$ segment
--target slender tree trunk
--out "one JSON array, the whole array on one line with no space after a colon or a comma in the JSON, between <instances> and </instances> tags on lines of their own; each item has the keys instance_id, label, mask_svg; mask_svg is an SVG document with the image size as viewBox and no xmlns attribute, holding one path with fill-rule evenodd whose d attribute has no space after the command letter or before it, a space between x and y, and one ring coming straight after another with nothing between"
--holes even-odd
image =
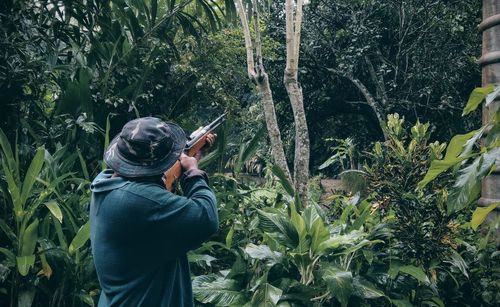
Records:
<instances>
[{"instance_id":1,"label":"slender tree trunk","mask_svg":"<svg viewBox=\"0 0 500 307\"><path fill-rule=\"evenodd\" d=\"M267 129L271 142L273 158L275 162L285 173L289 181L293 181L292 180L285 156L284 149L277 121L272 93L267 73L263 70L263 66L260 72L261 77L260 77L257 83L257 87L260 94L263 106Z\"/></svg>"},{"instance_id":2,"label":"slender tree trunk","mask_svg":"<svg viewBox=\"0 0 500 307\"><path fill-rule=\"evenodd\" d=\"M479 60L482 70L482 85L485 86L492 84L496 84L500 83L500 25L498 22L500 19L500 2L497 0L483 0L483 22L478 26L483 35L482 56ZM500 157L497 157L496 164L496 168L486 177L482 181L481 197L478 202L480 206L488 206L495 203L500 202ZM498 98L488 106L483 105L482 120L484 125L490 122L500 107L500 101ZM500 215L500 212L497 210L494 216L490 215L492 221Z\"/></svg>"},{"instance_id":3,"label":"slender tree trunk","mask_svg":"<svg viewBox=\"0 0 500 307\"><path fill-rule=\"evenodd\" d=\"M376 73L373 65L369 57L365 55L365 60L367 64L370 75L372 79L372 80L376 86L377 98L381 103L382 106L386 105L388 99L384 83L383 76L378 77Z\"/></svg>"},{"instance_id":4,"label":"slender tree trunk","mask_svg":"<svg viewBox=\"0 0 500 307\"><path fill-rule=\"evenodd\" d=\"M284 172L288 179L292 182L292 178L287 164L276 115L273 98L268 76L262 62L262 45L259 24L259 17L257 4L256 0L252 1L254 16L255 46L255 58L254 55L254 44L252 40L249 23L243 5L242 0L235 0L236 6L242 27L245 42L245 46L247 57L247 72L250 79L256 86L257 90L262 101L267 130L269 135L273 160ZM257 65L254 63L257 59Z\"/></svg>"},{"instance_id":5,"label":"slender tree trunk","mask_svg":"<svg viewBox=\"0 0 500 307\"><path fill-rule=\"evenodd\" d=\"M285 71L284 82L294 114L295 132L295 147L294 170L294 186L300 197L303 206L307 206L308 183L309 173L310 144L307 124L304 107L302 89L297 80L297 72Z\"/></svg>"},{"instance_id":6,"label":"slender tree trunk","mask_svg":"<svg viewBox=\"0 0 500 307\"><path fill-rule=\"evenodd\" d=\"M302 89L298 80L298 67L302 16L303 0L297 0L295 4L293 0L286 0L285 6L286 14L286 41L287 57L286 66L284 74L284 84L286 88L293 111L295 127L295 147L294 170L294 184L296 191L299 195L303 206L307 206L308 191L310 144L307 124L304 107Z\"/></svg>"}]
</instances>

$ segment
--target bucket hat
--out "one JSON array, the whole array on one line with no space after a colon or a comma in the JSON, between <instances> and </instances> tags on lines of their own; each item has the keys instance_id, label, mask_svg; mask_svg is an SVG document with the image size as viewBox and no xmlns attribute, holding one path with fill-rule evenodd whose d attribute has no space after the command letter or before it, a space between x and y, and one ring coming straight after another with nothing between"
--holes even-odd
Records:
<instances>
[{"instance_id":1,"label":"bucket hat","mask_svg":"<svg viewBox=\"0 0 500 307\"><path fill-rule=\"evenodd\" d=\"M175 124L162 121L161 119L153 117L144 117L130 121L124 125L123 129L110 143L104 155L104 160L109 167L122 176L127 177L147 177L159 175L163 173L167 170L178 160L186 145L186 135L182 128Z\"/></svg>"}]
</instances>

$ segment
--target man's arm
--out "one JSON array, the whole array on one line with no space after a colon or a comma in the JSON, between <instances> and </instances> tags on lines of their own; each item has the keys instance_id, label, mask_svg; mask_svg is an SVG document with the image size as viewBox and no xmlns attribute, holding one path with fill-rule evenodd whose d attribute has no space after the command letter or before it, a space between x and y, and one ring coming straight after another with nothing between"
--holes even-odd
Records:
<instances>
[{"instance_id":1,"label":"man's arm","mask_svg":"<svg viewBox=\"0 0 500 307\"><path fill-rule=\"evenodd\" d=\"M208 179L206 173L197 167L197 159L183 155L180 160L181 164L185 170L181 178L180 184L184 192L185 196L171 195L166 205L160 207L156 214L156 221L160 231L159 235L171 239L173 246L167 247L167 251L174 253L184 253L197 247L217 231L218 227L218 216L215 195L208 185Z\"/></svg>"}]
</instances>

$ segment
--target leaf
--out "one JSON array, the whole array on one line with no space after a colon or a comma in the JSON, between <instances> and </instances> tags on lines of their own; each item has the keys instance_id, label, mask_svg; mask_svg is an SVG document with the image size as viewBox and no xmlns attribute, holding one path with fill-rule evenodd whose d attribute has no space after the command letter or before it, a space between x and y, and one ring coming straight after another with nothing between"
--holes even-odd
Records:
<instances>
[{"instance_id":1,"label":"leaf","mask_svg":"<svg viewBox=\"0 0 500 307\"><path fill-rule=\"evenodd\" d=\"M17 301L18 301L18 307L31 307L33 303L36 292L35 288L32 288L32 289L20 291Z\"/></svg>"},{"instance_id":2,"label":"leaf","mask_svg":"<svg viewBox=\"0 0 500 307\"><path fill-rule=\"evenodd\" d=\"M238 287L238 284L236 280L228 279L214 275L203 275L201 276L196 276L192 282L194 296L198 302L206 304L213 304L222 306L237 305L242 305L246 301L242 289Z\"/></svg>"},{"instance_id":3,"label":"leaf","mask_svg":"<svg viewBox=\"0 0 500 307\"><path fill-rule=\"evenodd\" d=\"M497 208L500 204L500 203L496 203L492 204L487 207L477 207L473 213L472 218L470 223L472 228L475 230L484 222L490 212Z\"/></svg>"},{"instance_id":4,"label":"leaf","mask_svg":"<svg viewBox=\"0 0 500 307\"><path fill-rule=\"evenodd\" d=\"M67 80L65 84L62 84L63 93L57 104L56 114L71 114L76 118L82 112L87 112L88 115L91 111L91 94L90 90L91 72L86 68L79 68L78 78L73 80Z\"/></svg>"},{"instance_id":5,"label":"leaf","mask_svg":"<svg viewBox=\"0 0 500 307\"><path fill-rule=\"evenodd\" d=\"M455 158L459 156L462 152L463 148L467 141L473 137L479 130L475 130L466 134L462 134L456 135L452 138L446 149L446 153L444 159L442 160L447 160L451 158Z\"/></svg>"},{"instance_id":6,"label":"leaf","mask_svg":"<svg viewBox=\"0 0 500 307\"><path fill-rule=\"evenodd\" d=\"M271 169L274 175L279 178L281 184L285 190L291 197L295 197L295 192L293 187L284 172L280 167L276 165L271 165Z\"/></svg>"},{"instance_id":7,"label":"leaf","mask_svg":"<svg viewBox=\"0 0 500 307\"><path fill-rule=\"evenodd\" d=\"M346 306L353 290L353 278L352 273L348 271L344 271L336 267L332 266L329 266L322 270L321 271L321 276L326 283L329 290L333 297L338 299L342 306Z\"/></svg>"},{"instance_id":8,"label":"leaf","mask_svg":"<svg viewBox=\"0 0 500 307\"><path fill-rule=\"evenodd\" d=\"M46 259L45 253L41 253L40 256L40 260L42 265L42 269L39 273L39 275L44 275L49 280L53 272L52 269Z\"/></svg>"},{"instance_id":9,"label":"leaf","mask_svg":"<svg viewBox=\"0 0 500 307\"><path fill-rule=\"evenodd\" d=\"M215 9L221 10L220 6L218 6L216 1L211 0L209 4L206 0L198 0L197 3L201 5L205 14L204 14L205 19L208 19L210 26L211 30L214 31L220 28L221 22L219 17Z\"/></svg>"},{"instance_id":10,"label":"leaf","mask_svg":"<svg viewBox=\"0 0 500 307\"><path fill-rule=\"evenodd\" d=\"M16 257L17 266L19 273L23 276L27 276L31 267L33 267L35 262L35 255L30 255L28 256L20 256Z\"/></svg>"},{"instance_id":11,"label":"leaf","mask_svg":"<svg viewBox=\"0 0 500 307\"><path fill-rule=\"evenodd\" d=\"M328 230L324 224L323 220L322 219L318 217L313 223L313 224L310 230L311 242L311 248L314 254L315 254L319 253L321 244L330 238L330 235ZM312 207L311 205L307 208Z\"/></svg>"},{"instance_id":12,"label":"leaf","mask_svg":"<svg viewBox=\"0 0 500 307\"><path fill-rule=\"evenodd\" d=\"M17 239L17 237L13 231L6 222L2 219L0 219L0 228L3 232L8 238L11 242L15 242Z\"/></svg>"},{"instance_id":13,"label":"leaf","mask_svg":"<svg viewBox=\"0 0 500 307\"><path fill-rule=\"evenodd\" d=\"M296 205L292 202L290 205L291 222L295 229L298 235L299 243L297 246L297 253L301 254L309 252L310 242L307 237L307 233L305 223L303 217L298 213L296 209ZM300 198L296 194L295 199L297 200Z\"/></svg>"},{"instance_id":14,"label":"leaf","mask_svg":"<svg viewBox=\"0 0 500 307\"><path fill-rule=\"evenodd\" d=\"M8 167L10 171L15 173L12 174L14 179L18 179L19 177L19 169L10 144L7 137L4 133L2 129L0 129L0 148L1 146L3 156L6 161Z\"/></svg>"},{"instance_id":15,"label":"leaf","mask_svg":"<svg viewBox=\"0 0 500 307\"><path fill-rule=\"evenodd\" d=\"M468 155L469 155L472 150L474 145L478 142L486 130L487 129L492 126L488 125L484 125L479 129L475 131L473 132L475 132L469 140L467 140L463 147L464 147L462 153L459 155L462 157Z\"/></svg>"},{"instance_id":16,"label":"leaf","mask_svg":"<svg viewBox=\"0 0 500 307\"><path fill-rule=\"evenodd\" d=\"M24 231L22 238L21 246L21 250L19 256L29 256L33 254L34 253L38 237L38 232L39 220L35 219Z\"/></svg>"},{"instance_id":17,"label":"leaf","mask_svg":"<svg viewBox=\"0 0 500 307\"><path fill-rule=\"evenodd\" d=\"M90 180L90 177L87 169L87 165L83 156L80 149L77 146L77 152L79 159L81 168L85 179L88 181Z\"/></svg>"},{"instance_id":18,"label":"leaf","mask_svg":"<svg viewBox=\"0 0 500 307\"><path fill-rule=\"evenodd\" d=\"M282 296L283 292L280 288L275 287L268 283L264 283L266 284L261 285L254 295L251 302L251 306L266 307L272 307L276 305Z\"/></svg>"},{"instance_id":19,"label":"leaf","mask_svg":"<svg viewBox=\"0 0 500 307\"><path fill-rule=\"evenodd\" d=\"M361 228L364 224L366 220L370 214L371 210L371 205L365 203L367 202L363 201L364 204L366 204L361 213L355 220L352 224L351 229L357 230Z\"/></svg>"},{"instance_id":20,"label":"leaf","mask_svg":"<svg viewBox=\"0 0 500 307\"><path fill-rule=\"evenodd\" d=\"M452 191L451 191L447 201L447 211L449 215L466 207L478 198L481 191L481 180L487 175L495 165L496 160L500 153L500 147L498 147L485 153L481 156L476 158L470 165L460 170L459 174Z\"/></svg>"},{"instance_id":21,"label":"leaf","mask_svg":"<svg viewBox=\"0 0 500 307\"><path fill-rule=\"evenodd\" d=\"M94 307L95 305L94 301L92 297L89 293L80 293L82 294L78 294L78 296L82 302L88 305L89 306Z\"/></svg>"},{"instance_id":22,"label":"leaf","mask_svg":"<svg viewBox=\"0 0 500 307\"><path fill-rule=\"evenodd\" d=\"M212 262L217 260L216 258L206 254L202 254L190 253L188 255L188 261L191 263L195 263L201 266L202 265L209 267L211 267L211 264Z\"/></svg>"},{"instance_id":23,"label":"leaf","mask_svg":"<svg viewBox=\"0 0 500 307\"><path fill-rule=\"evenodd\" d=\"M339 159L339 154L337 153L329 158L318 167L318 170L321 170L326 168L335 162Z\"/></svg>"},{"instance_id":24,"label":"leaf","mask_svg":"<svg viewBox=\"0 0 500 307\"><path fill-rule=\"evenodd\" d=\"M234 225L233 225L228 232L225 239L226 247L231 248L233 240L234 230Z\"/></svg>"},{"instance_id":25,"label":"leaf","mask_svg":"<svg viewBox=\"0 0 500 307\"><path fill-rule=\"evenodd\" d=\"M353 253L362 248L365 246L370 245L381 243L385 242L381 240L367 240L365 239L353 246L348 248L344 251L340 253L339 254L343 255Z\"/></svg>"},{"instance_id":26,"label":"leaf","mask_svg":"<svg viewBox=\"0 0 500 307\"><path fill-rule=\"evenodd\" d=\"M268 246L263 244L259 245L256 245L252 243L250 243L244 249L247 254L253 259L257 259L261 260L270 259L275 261L273 262L278 262L282 255L281 253L274 251L271 250Z\"/></svg>"},{"instance_id":27,"label":"leaf","mask_svg":"<svg viewBox=\"0 0 500 307\"><path fill-rule=\"evenodd\" d=\"M44 148L38 148L25 176L21 192L21 204L24 205L31 193L31 191L36 179L39 175L42 168L44 162L45 152Z\"/></svg>"},{"instance_id":28,"label":"leaf","mask_svg":"<svg viewBox=\"0 0 500 307\"><path fill-rule=\"evenodd\" d=\"M241 256L237 253L236 259L232 265L231 268L228 273L225 277L228 278L236 278L239 276L244 276L248 273L247 262L243 260L242 256Z\"/></svg>"},{"instance_id":29,"label":"leaf","mask_svg":"<svg viewBox=\"0 0 500 307\"><path fill-rule=\"evenodd\" d=\"M413 277L422 283L427 285L431 284L429 279L422 268L411 265L401 266L399 264L395 264L393 263L390 268L388 274L391 279L395 279L400 272L405 273Z\"/></svg>"},{"instance_id":30,"label":"leaf","mask_svg":"<svg viewBox=\"0 0 500 307\"><path fill-rule=\"evenodd\" d=\"M395 305L397 307L413 307L413 306L408 299L391 299L391 303Z\"/></svg>"},{"instance_id":31,"label":"leaf","mask_svg":"<svg viewBox=\"0 0 500 307\"><path fill-rule=\"evenodd\" d=\"M485 105L485 106L489 106L497 97L500 97L500 85L496 85L498 86L490 93L486 96Z\"/></svg>"},{"instance_id":32,"label":"leaf","mask_svg":"<svg viewBox=\"0 0 500 307\"><path fill-rule=\"evenodd\" d=\"M81 226L77 233L73 239L69 246L69 253L71 254L73 253L84 245L89 240L90 236L90 221L88 221L88 222Z\"/></svg>"},{"instance_id":33,"label":"leaf","mask_svg":"<svg viewBox=\"0 0 500 307\"><path fill-rule=\"evenodd\" d=\"M4 159L1 159L2 166L3 170L7 183L7 188L9 192L11 199L16 219L19 221L23 214L23 208L21 201L21 194L19 184L17 183L13 174L7 165Z\"/></svg>"},{"instance_id":34,"label":"leaf","mask_svg":"<svg viewBox=\"0 0 500 307\"><path fill-rule=\"evenodd\" d=\"M261 210L257 210L259 218L259 223L260 227L263 232L278 233L279 235L276 239L282 244L289 247L294 248L299 244L299 235L293 225L281 215L266 212Z\"/></svg>"},{"instance_id":35,"label":"leaf","mask_svg":"<svg viewBox=\"0 0 500 307\"><path fill-rule=\"evenodd\" d=\"M362 277L355 277L353 280L353 294L359 297L367 299L372 299L376 298L385 297L385 295L382 291L378 289L371 283L366 280L361 278Z\"/></svg>"},{"instance_id":36,"label":"leaf","mask_svg":"<svg viewBox=\"0 0 500 307\"><path fill-rule=\"evenodd\" d=\"M434 306L441 307L445 307L445 305L443 301L438 297L432 297L431 300L432 303L436 305ZM433 305L429 304L429 301L423 301L422 303L426 304L427 305L431 306Z\"/></svg>"},{"instance_id":37,"label":"leaf","mask_svg":"<svg viewBox=\"0 0 500 307\"><path fill-rule=\"evenodd\" d=\"M361 231L352 231L347 234L343 235L334 235L332 236L327 240L321 243L318 248L318 251L323 251L327 250L336 249L345 245L350 246L354 245L355 243L367 235L365 233Z\"/></svg>"},{"instance_id":38,"label":"leaf","mask_svg":"<svg viewBox=\"0 0 500 307\"><path fill-rule=\"evenodd\" d=\"M111 130L110 119L111 113L109 113L106 119L106 128L105 133L104 148L104 152L106 152L108 145L109 147L110 137L110 128ZM105 162L103 158L101 165L101 170L105 170L107 167Z\"/></svg>"},{"instance_id":39,"label":"leaf","mask_svg":"<svg viewBox=\"0 0 500 307\"><path fill-rule=\"evenodd\" d=\"M468 266L464 259L462 257L457 251L453 250L452 251L451 257L449 260L445 260L444 262L449 263L460 270L463 273L466 278L469 278L468 271L467 273L468 267Z\"/></svg>"},{"instance_id":40,"label":"leaf","mask_svg":"<svg viewBox=\"0 0 500 307\"><path fill-rule=\"evenodd\" d=\"M419 189L423 189L425 186L436 178L442 173L446 171L450 168L456 165L469 158L470 157L459 157L455 158L451 158L444 160L433 160L424 178L417 185Z\"/></svg>"},{"instance_id":41,"label":"leaf","mask_svg":"<svg viewBox=\"0 0 500 307\"><path fill-rule=\"evenodd\" d=\"M138 41L144 34L137 18L132 9L126 7L125 12L128 18L129 29L131 32L133 36L135 41Z\"/></svg>"},{"instance_id":42,"label":"leaf","mask_svg":"<svg viewBox=\"0 0 500 307\"><path fill-rule=\"evenodd\" d=\"M53 200L46 203L45 202L45 206L49 209L51 213L59 222L60 223L62 223L63 217L63 216L62 212L56 201Z\"/></svg>"},{"instance_id":43,"label":"leaf","mask_svg":"<svg viewBox=\"0 0 500 307\"><path fill-rule=\"evenodd\" d=\"M463 111L463 112L462 116L466 115L477 109L477 108L482 101L486 98L486 96L494 90L494 86L490 84L484 87L476 88L473 90Z\"/></svg>"},{"instance_id":44,"label":"leaf","mask_svg":"<svg viewBox=\"0 0 500 307\"><path fill-rule=\"evenodd\" d=\"M251 140L241 145L240 150L237 161L236 160L234 172L239 174L245 162L252 157L259 148L259 144L266 131L266 127L263 125L254 135Z\"/></svg>"},{"instance_id":45,"label":"leaf","mask_svg":"<svg viewBox=\"0 0 500 307\"><path fill-rule=\"evenodd\" d=\"M0 248L0 253L4 254L9 262L13 265L15 265L16 259L16 257L14 253L8 249L1 247Z\"/></svg>"}]
</instances>

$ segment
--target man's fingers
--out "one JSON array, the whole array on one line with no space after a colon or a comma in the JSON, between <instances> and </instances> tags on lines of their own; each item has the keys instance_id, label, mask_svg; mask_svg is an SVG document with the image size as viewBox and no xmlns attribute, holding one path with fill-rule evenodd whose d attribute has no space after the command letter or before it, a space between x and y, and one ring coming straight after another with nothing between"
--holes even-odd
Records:
<instances>
[{"instance_id":1,"label":"man's fingers","mask_svg":"<svg viewBox=\"0 0 500 307\"><path fill-rule=\"evenodd\" d=\"M198 167L196 158L187 156L188 155L182 154L181 153L180 161L181 167L186 171L191 169L195 169Z\"/></svg>"},{"instance_id":2,"label":"man's fingers","mask_svg":"<svg viewBox=\"0 0 500 307\"><path fill-rule=\"evenodd\" d=\"M217 135L215 133L211 133L207 135L207 141L211 147L215 142L215 140Z\"/></svg>"}]
</instances>

